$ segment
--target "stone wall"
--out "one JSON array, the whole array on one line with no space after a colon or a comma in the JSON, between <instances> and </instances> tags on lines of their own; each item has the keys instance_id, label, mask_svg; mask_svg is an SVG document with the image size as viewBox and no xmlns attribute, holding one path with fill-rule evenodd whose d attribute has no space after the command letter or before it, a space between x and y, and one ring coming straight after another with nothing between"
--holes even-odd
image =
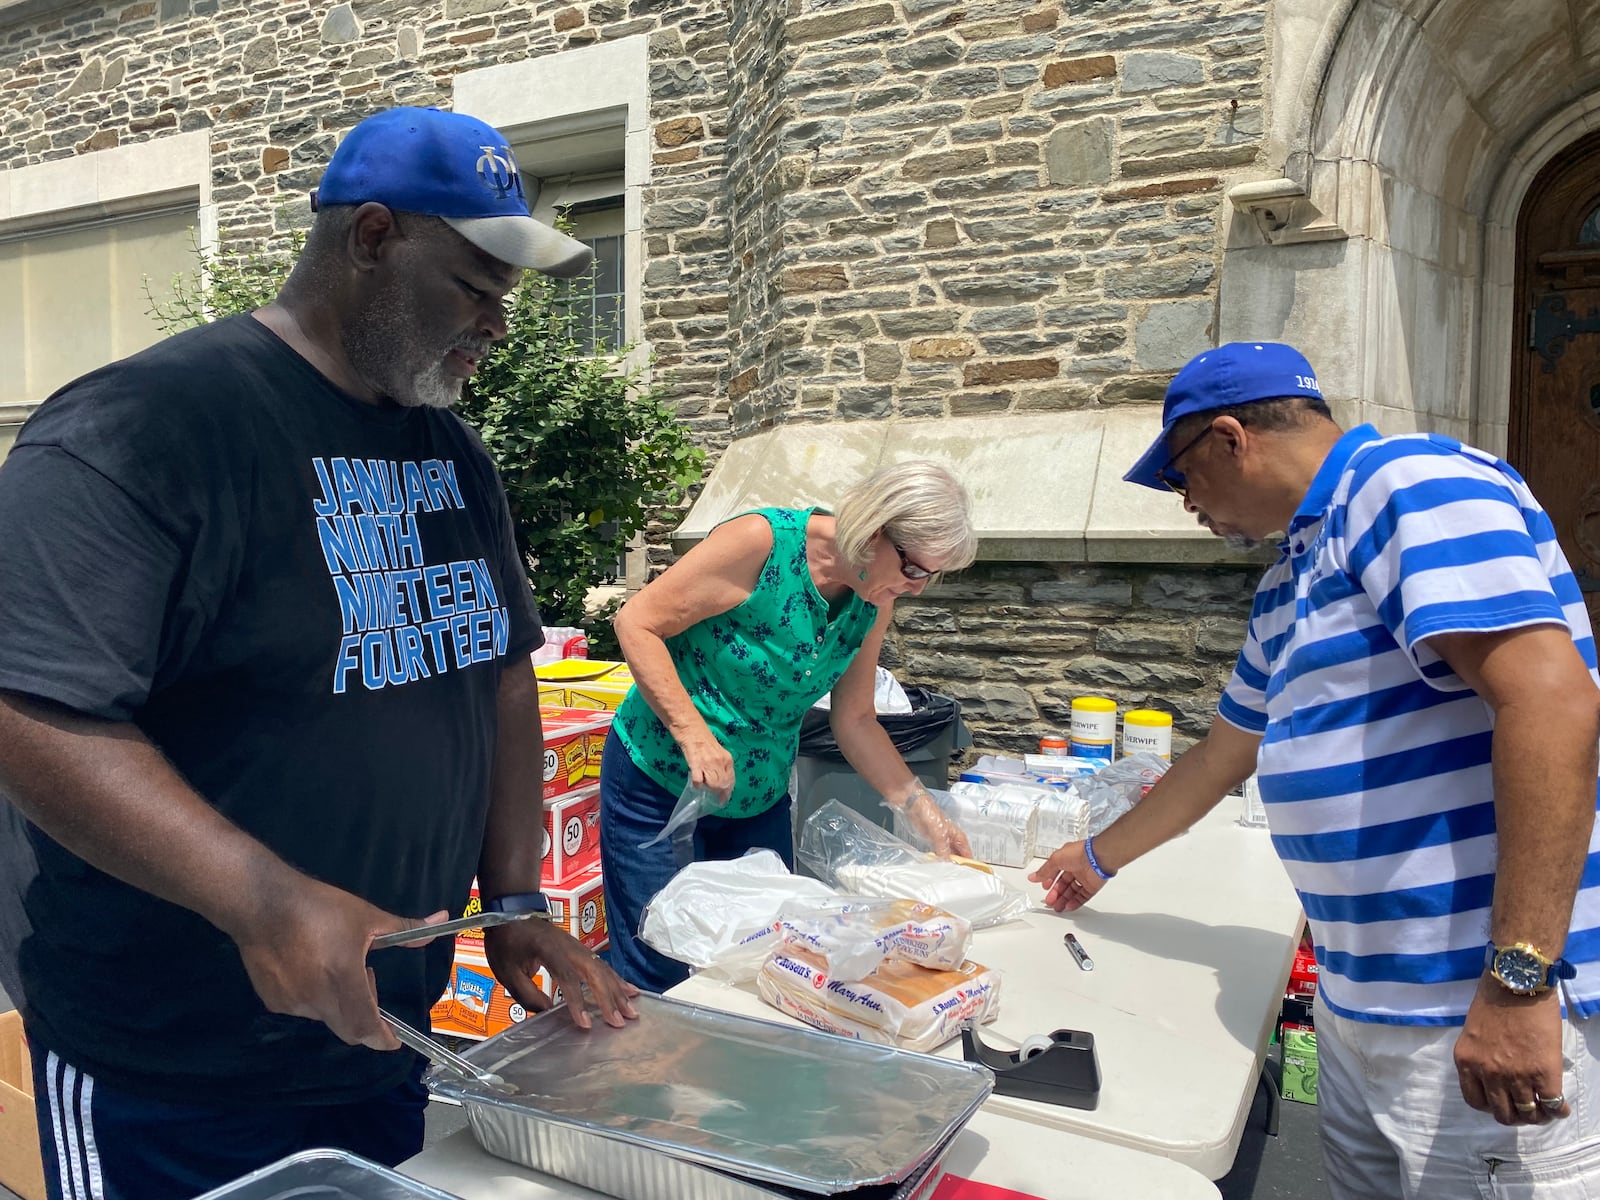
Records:
<instances>
[{"instance_id":1,"label":"stone wall","mask_svg":"<svg viewBox=\"0 0 1600 1200\"><path fill-rule=\"evenodd\" d=\"M1167 373L1206 343L1213 320L1224 173L1254 164L1261 148L1266 6L1258 0L1164 3L1148 0L986 0L982 5L956 0L793 0L780 39L789 67L776 82L785 118L779 135L782 223L764 245L773 262L782 369L774 375L742 363L731 413L735 434L774 419L876 419L1068 408L1158 398ZM735 128L731 157L743 157L741 139L758 133Z\"/></svg>"},{"instance_id":2,"label":"stone wall","mask_svg":"<svg viewBox=\"0 0 1600 1200\"><path fill-rule=\"evenodd\" d=\"M1116 699L1120 711L1149 706L1174 713L1174 745L1182 747L1205 733L1239 651L1260 566L1219 568L1083 565L979 565L937 584L920 598L901 600L881 661L904 682L921 684L957 698L974 737L974 752L1035 752L1040 736L1068 731L1072 698L1093 694Z\"/></svg>"}]
</instances>

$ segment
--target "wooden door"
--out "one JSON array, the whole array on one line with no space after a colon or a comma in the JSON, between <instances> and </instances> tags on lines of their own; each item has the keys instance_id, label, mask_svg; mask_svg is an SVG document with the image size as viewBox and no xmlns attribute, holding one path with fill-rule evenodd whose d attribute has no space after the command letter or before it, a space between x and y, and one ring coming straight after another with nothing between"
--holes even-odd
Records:
<instances>
[{"instance_id":1,"label":"wooden door","mask_svg":"<svg viewBox=\"0 0 1600 1200\"><path fill-rule=\"evenodd\" d=\"M1585 592L1592 624L1600 627L1600 134L1592 134L1575 144L1545 168L1531 187L1518 221L1518 309L1524 321L1514 362L1507 459L1521 472L1554 521L1561 544Z\"/></svg>"}]
</instances>

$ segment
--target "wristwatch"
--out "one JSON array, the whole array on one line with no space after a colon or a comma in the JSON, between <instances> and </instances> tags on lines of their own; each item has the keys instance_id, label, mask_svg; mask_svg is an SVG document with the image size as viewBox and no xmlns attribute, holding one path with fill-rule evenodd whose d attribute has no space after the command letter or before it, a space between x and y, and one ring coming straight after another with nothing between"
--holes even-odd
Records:
<instances>
[{"instance_id":1,"label":"wristwatch","mask_svg":"<svg viewBox=\"0 0 1600 1200\"><path fill-rule=\"evenodd\" d=\"M550 910L548 898L541 892L530 892L508 894L483 901L481 907L484 912L515 914L533 911L547 914Z\"/></svg>"},{"instance_id":2,"label":"wristwatch","mask_svg":"<svg viewBox=\"0 0 1600 1200\"><path fill-rule=\"evenodd\" d=\"M1523 996L1539 995L1551 989L1558 980L1575 978L1576 968L1564 958L1552 960L1531 944L1522 942L1500 947L1491 942L1486 947L1485 965L1493 979L1512 993Z\"/></svg>"}]
</instances>

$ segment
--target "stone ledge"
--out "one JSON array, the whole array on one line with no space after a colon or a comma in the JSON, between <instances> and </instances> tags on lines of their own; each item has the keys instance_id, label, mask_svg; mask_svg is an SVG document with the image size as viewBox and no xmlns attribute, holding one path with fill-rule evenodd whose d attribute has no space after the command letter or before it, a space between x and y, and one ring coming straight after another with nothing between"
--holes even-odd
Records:
<instances>
[{"instance_id":1,"label":"stone ledge","mask_svg":"<svg viewBox=\"0 0 1600 1200\"><path fill-rule=\"evenodd\" d=\"M734 441L720 457L701 494L671 539L679 553L705 537L715 525L738 513L765 506L832 505L845 488L881 464L917 457L946 462L966 483L972 495L980 561L1007 562L1246 563L1260 560L1235 552L1200 528L1175 497L1123 482L1121 476L1159 431L1159 415L1152 405L1119 409L915 421L843 422L786 425Z\"/></svg>"},{"instance_id":2,"label":"stone ledge","mask_svg":"<svg viewBox=\"0 0 1600 1200\"><path fill-rule=\"evenodd\" d=\"M24 23L52 13L58 10L82 6L87 7L82 0L0 0L0 28Z\"/></svg>"}]
</instances>

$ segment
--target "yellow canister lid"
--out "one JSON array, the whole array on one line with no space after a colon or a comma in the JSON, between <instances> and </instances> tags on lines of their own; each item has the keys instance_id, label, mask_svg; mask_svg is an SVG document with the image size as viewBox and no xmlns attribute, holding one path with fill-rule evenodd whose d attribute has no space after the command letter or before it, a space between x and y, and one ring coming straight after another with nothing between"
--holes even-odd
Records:
<instances>
[{"instance_id":1,"label":"yellow canister lid","mask_svg":"<svg viewBox=\"0 0 1600 1200\"><path fill-rule=\"evenodd\" d=\"M1172 714L1156 710L1137 709L1128 711L1123 714L1124 724L1155 727L1171 726L1173 721Z\"/></svg>"},{"instance_id":2,"label":"yellow canister lid","mask_svg":"<svg viewBox=\"0 0 1600 1200\"><path fill-rule=\"evenodd\" d=\"M1073 709L1089 712L1112 713L1116 711L1116 702L1108 698L1091 696L1076 698L1070 702Z\"/></svg>"}]
</instances>

